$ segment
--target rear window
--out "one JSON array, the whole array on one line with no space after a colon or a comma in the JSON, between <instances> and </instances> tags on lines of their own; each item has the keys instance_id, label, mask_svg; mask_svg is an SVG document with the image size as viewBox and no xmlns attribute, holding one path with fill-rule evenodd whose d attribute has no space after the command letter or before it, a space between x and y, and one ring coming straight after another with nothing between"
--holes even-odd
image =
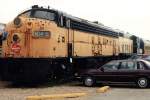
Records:
<instances>
[{"instance_id":1,"label":"rear window","mask_svg":"<svg viewBox=\"0 0 150 100\"><path fill-rule=\"evenodd\" d=\"M145 60L141 61L144 62L149 69L150 67L150 62Z\"/></svg>"},{"instance_id":2,"label":"rear window","mask_svg":"<svg viewBox=\"0 0 150 100\"><path fill-rule=\"evenodd\" d=\"M144 59L150 61L150 56L146 56L144 57L142 58Z\"/></svg>"}]
</instances>

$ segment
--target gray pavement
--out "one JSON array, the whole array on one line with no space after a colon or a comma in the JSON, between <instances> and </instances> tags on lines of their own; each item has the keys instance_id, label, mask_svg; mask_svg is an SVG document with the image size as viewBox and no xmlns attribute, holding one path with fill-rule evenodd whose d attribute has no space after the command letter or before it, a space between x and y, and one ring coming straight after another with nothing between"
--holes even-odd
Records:
<instances>
[{"instance_id":1,"label":"gray pavement","mask_svg":"<svg viewBox=\"0 0 150 100\"><path fill-rule=\"evenodd\" d=\"M117 85L111 86L110 85L111 89L104 93L97 93L96 90L102 86L100 85L98 85L94 87L85 87L79 83L75 82L58 85L54 85L46 84L34 87L29 87L19 86L17 87L10 84L1 82L0 87L0 100L26 100L26 98L27 96L40 95L60 94L65 93L70 93L85 92L89 94L83 97L73 98L67 98L63 99L64 100L150 100L150 88L146 89L140 89L135 87L135 86ZM62 100L62 99L60 99L58 100Z\"/></svg>"}]
</instances>

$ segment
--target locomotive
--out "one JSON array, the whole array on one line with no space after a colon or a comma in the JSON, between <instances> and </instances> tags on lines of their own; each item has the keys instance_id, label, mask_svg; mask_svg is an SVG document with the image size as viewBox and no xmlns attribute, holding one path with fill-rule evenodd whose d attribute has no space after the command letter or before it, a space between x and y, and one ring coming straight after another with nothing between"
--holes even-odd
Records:
<instances>
[{"instance_id":1,"label":"locomotive","mask_svg":"<svg viewBox=\"0 0 150 100\"><path fill-rule=\"evenodd\" d=\"M34 5L32 8L20 14L11 22L7 24L5 29L2 47L3 49L2 58L0 59L1 69L1 75L4 80L12 81L27 82L27 81L34 82L43 81L49 79L66 77L73 76L79 69L84 68L88 68L97 66L97 67L112 59L117 59L121 57L127 58L129 56L133 53L137 53L140 48L141 51L141 46L137 45L138 37L134 36L127 37L124 33L106 26L100 24L95 22L91 22L87 20L76 17L57 10L48 8L38 7L38 5ZM142 54L146 48L150 49L148 44L144 49L144 41L143 44L143 49ZM137 51L132 48L137 48ZM149 51L145 51L145 52L149 53Z\"/></svg>"},{"instance_id":2,"label":"locomotive","mask_svg":"<svg viewBox=\"0 0 150 100\"><path fill-rule=\"evenodd\" d=\"M5 24L1 23L0 24L0 58L2 55L2 34L4 30L5 26Z\"/></svg>"}]
</instances>

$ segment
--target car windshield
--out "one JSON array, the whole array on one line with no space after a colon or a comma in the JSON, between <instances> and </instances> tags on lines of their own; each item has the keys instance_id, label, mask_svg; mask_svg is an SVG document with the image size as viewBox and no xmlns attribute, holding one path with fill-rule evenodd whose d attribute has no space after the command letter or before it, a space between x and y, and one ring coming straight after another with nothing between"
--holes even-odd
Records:
<instances>
[{"instance_id":1,"label":"car windshield","mask_svg":"<svg viewBox=\"0 0 150 100\"><path fill-rule=\"evenodd\" d=\"M50 20L55 20L55 14L56 13L47 11L41 10L31 10L27 11L19 15L19 16L22 15L29 17L36 18L38 18Z\"/></svg>"}]
</instances>

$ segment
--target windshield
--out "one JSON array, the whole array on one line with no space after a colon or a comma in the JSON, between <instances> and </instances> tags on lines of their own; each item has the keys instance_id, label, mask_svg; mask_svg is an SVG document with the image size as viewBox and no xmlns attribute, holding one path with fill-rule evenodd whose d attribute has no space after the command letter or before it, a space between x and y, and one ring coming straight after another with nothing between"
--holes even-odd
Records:
<instances>
[{"instance_id":1,"label":"windshield","mask_svg":"<svg viewBox=\"0 0 150 100\"><path fill-rule=\"evenodd\" d=\"M28 11L27 11L19 15L20 16L21 15L34 18L38 18L50 20L55 20L55 14L56 13L42 10L30 10Z\"/></svg>"},{"instance_id":2,"label":"windshield","mask_svg":"<svg viewBox=\"0 0 150 100\"><path fill-rule=\"evenodd\" d=\"M18 16L23 16L30 17L31 13L31 11L27 11L23 13Z\"/></svg>"},{"instance_id":3,"label":"windshield","mask_svg":"<svg viewBox=\"0 0 150 100\"><path fill-rule=\"evenodd\" d=\"M54 20L55 18L55 14L50 12L46 11L34 10L36 11L32 11L31 16L31 17L38 18L46 19L50 20Z\"/></svg>"}]
</instances>

